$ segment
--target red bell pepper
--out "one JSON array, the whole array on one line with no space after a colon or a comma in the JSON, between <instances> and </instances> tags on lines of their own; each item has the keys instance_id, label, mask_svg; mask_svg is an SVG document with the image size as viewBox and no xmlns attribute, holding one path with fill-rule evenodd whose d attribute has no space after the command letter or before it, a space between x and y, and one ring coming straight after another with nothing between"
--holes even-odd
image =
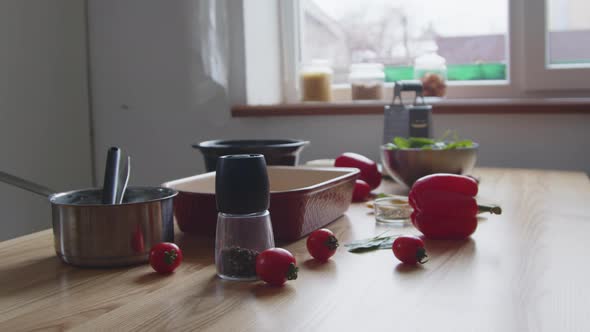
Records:
<instances>
[{"instance_id":1,"label":"red bell pepper","mask_svg":"<svg viewBox=\"0 0 590 332\"><path fill-rule=\"evenodd\" d=\"M411 219L415 227L424 234L426 238L455 240L465 238L471 235L477 228L477 213L484 211L500 214L502 210L498 207L479 206L474 197L478 191L478 184L474 179L464 176L449 174L434 174L419 179L412 187L409 197L409 203L414 209Z\"/></svg>"},{"instance_id":2,"label":"red bell pepper","mask_svg":"<svg viewBox=\"0 0 590 332\"><path fill-rule=\"evenodd\" d=\"M416 195L420 195L425 192L435 190L458 193L473 197L477 195L478 191L478 184L473 178L459 175L439 173L423 177L416 181L412 187L412 192Z\"/></svg>"},{"instance_id":3,"label":"red bell pepper","mask_svg":"<svg viewBox=\"0 0 590 332\"><path fill-rule=\"evenodd\" d=\"M423 233L426 238L436 240L460 240L469 237L477 229L477 217L475 216L453 217L434 215L414 211L411 217L412 223L417 229Z\"/></svg>"},{"instance_id":4,"label":"red bell pepper","mask_svg":"<svg viewBox=\"0 0 590 332\"><path fill-rule=\"evenodd\" d=\"M334 166L337 167L349 167L356 168L360 170L360 174L359 179L364 181L370 186L371 190L377 188L380 184L382 180L382 176L378 169L377 164L372 160L362 155L356 153L346 152L336 158Z\"/></svg>"},{"instance_id":5,"label":"red bell pepper","mask_svg":"<svg viewBox=\"0 0 590 332\"><path fill-rule=\"evenodd\" d=\"M455 217L472 216L478 214L478 207L475 198L467 195L451 192L446 192L441 190L425 191L419 195L413 195L412 199L415 205L414 209L418 211L428 212L429 214L438 215L443 215L451 217Z\"/></svg>"}]
</instances>

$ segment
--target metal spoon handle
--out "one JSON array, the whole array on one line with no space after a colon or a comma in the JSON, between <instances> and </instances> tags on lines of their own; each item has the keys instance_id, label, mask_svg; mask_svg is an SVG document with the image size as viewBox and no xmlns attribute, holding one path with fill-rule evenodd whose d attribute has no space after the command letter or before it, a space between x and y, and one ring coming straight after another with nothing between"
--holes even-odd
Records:
<instances>
[{"instance_id":1,"label":"metal spoon handle","mask_svg":"<svg viewBox=\"0 0 590 332\"><path fill-rule=\"evenodd\" d=\"M46 197L46 198L56 192L46 187L30 181L21 178L4 172L0 171L0 181L20 188L34 193Z\"/></svg>"},{"instance_id":2,"label":"metal spoon handle","mask_svg":"<svg viewBox=\"0 0 590 332\"><path fill-rule=\"evenodd\" d=\"M117 193L116 204L120 204L122 203L129 180L130 174L130 167L131 169L130 160L130 156L127 156L127 159L125 165L123 169L120 173L119 183L119 187Z\"/></svg>"},{"instance_id":3,"label":"metal spoon handle","mask_svg":"<svg viewBox=\"0 0 590 332\"><path fill-rule=\"evenodd\" d=\"M119 148L115 147L111 147L108 151L104 179L103 189L102 204L115 204L117 196L117 188L119 180L119 168L120 158L121 152Z\"/></svg>"}]
</instances>

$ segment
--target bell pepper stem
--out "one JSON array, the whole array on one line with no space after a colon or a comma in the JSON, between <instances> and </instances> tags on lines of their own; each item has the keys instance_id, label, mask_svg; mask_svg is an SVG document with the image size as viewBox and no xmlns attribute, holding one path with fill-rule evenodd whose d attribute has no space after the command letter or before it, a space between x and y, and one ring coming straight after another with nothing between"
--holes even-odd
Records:
<instances>
[{"instance_id":1,"label":"bell pepper stem","mask_svg":"<svg viewBox=\"0 0 590 332\"><path fill-rule=\"evenodd\" d=\"M502 214L502 210L500 206L494 205L486 205L478 204L478 212L480 213L484 212L488 212L492 214L496 214L498 215Z\"/></svg>"}]
</instances>

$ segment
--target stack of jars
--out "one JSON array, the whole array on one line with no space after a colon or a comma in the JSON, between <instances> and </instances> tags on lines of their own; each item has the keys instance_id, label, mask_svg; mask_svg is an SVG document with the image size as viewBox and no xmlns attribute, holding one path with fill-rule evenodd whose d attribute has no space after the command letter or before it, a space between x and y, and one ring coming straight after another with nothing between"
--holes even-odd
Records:
<instances>
[{"instance_id":1,"label":"stack of jars","mask_svg":"<svg viewBox=\"0 0 590 332\"><path fill-rule=\"evenodd\" d=\"M384 90L385 76L383 64L373 63L360 63L351 65L350 69L349 80L351 87L351 98L356 101L367 100L382 100L384 96ZM332 101L332 82L333 72L328 60L314 60L302 68L300 79L301 79L301 85L302 101L323 102L328 102Z\"/></svg>"},{"instance_id":2,"label":"stack of jars","mask_svg":"<svg viewBox=\"0 0 590 332\"><path fill-rule=\"evenodd\" d=\"M351 97L352 101L378 101L384 99L384 86L385 80L384 65L377 63L358 63L351 65L348 80L350 84ZM447 69L446 60L436 52L438 47L434 44L427 47L426 52L414 60L414 78L421 81L423 86L423 95L442 97L446 94ZM309 64L305 65L301 72L301 83L302 101L321 102L329 102L333 100L332 87L334 73L329 60L312 60Z\"/></svg>"}]
</instances>

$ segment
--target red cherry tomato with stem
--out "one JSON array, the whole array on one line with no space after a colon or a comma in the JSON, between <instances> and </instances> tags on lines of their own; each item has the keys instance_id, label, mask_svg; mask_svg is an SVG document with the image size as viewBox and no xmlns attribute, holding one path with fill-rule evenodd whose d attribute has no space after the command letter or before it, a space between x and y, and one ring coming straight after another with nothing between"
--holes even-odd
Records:
<instances>
[{"instance_id":1,"label":"red cherry tomato with stem","mask_svg":"<svg viewBox=\"0 0 590 332\"><path fill-rule=\"evenodd\" d=\"M172 273L181 263L183 258L182 252L177 245L173 243L163 242L155 245L151 248L149 256L149 260L150 264L155 271L162 274Z\"/></svg>"},{"instance_id":2,"label":"red cherry tomato with stem","mask_svg":"<svg viewBox=\"0 0 590 332\"><path fill-rule=\"evenodd\" d=\"M258 255L256 259L256 273L260 279L273 286L281 286L288 280L293 280L297 279L297 274L298 270L295 258L289 251L281 248L272 248L265 250Z\"/></svg>"},{"instance_id":3,"label":"red cherry tomato with stem","mask_svg":"<svg viewBox=\"0 0 590 332\"><path fill-rule=\"evenodd\" d=\"M362 180L356 180L355 183L352 199L353 202L363 202L368 200L370 196L371 187L364 181Z\"/></svg>"},{"instance_id":4,"label":"red cherry tomato with stem","mask_svg":"<svg viewBox=\"0 0 590 332\"><path fill-rule=\"evenodd\" d=\"M332 256L334 255L339 245L337 238L334 235L329 229L318 229L310 234L307 239L306 245L308 250L312 257L320 261L325 262Z\"/></svg>"},{"instance_id":5,"label":"red cherry tomato with stem","mask_svg":"<svg viewBox=\"0 0 590 332\"><path fill-rule=\"evenodd\" d=\"M418 263L423 264L427 262L427 258L426 251L424 247L424 243L419 237L408 235L404 235L406 236L401 236L395 239L392 245L392 250L395 256L402 262L406 264L416 264Z\"/></svg>"}]
</instances>

